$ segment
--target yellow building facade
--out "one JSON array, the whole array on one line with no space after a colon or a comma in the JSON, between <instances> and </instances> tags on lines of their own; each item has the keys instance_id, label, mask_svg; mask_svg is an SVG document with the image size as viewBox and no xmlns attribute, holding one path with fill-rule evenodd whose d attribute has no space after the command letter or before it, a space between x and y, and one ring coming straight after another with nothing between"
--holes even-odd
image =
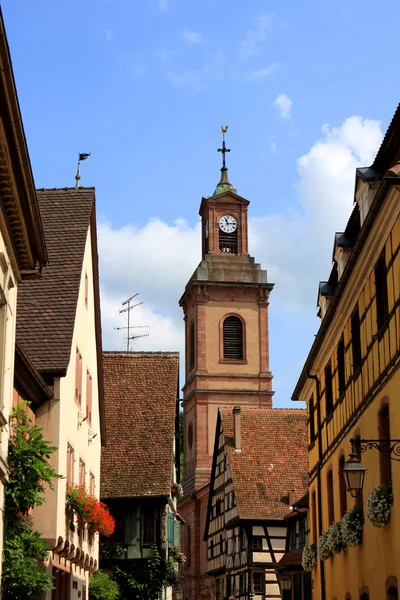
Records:
<instances>
[{"instance_id":1,"label":"yellow building facade","mask_svg":"<svg viewBox=\"0 0 400 600\"><path fill-rule=\"evenodd\" d=\"M309 544L321 542L312 573L314 600L361 600L398 598L397 588L400 582L400 460L395 442L400 438L400 161L400 111L399 106L372 166L356 170L355 204L345 231L335 234L332 271L328 281L320 283L318 303L321 325L291 399L306 401L308 406L310 527ZM333 550L332 537L320 537L335 523L343 523L342 519L355 505L362 509L361 537L341 549L337 541ZM351 439L356 440L355 450L365 469L364 488L355 499L347 492L343 468L351 450ZM374 491L388 499L389 521L373 512L370 494ZM352 523L353 531L357 539L356 525Z\"/></svg>"}]
</instances>

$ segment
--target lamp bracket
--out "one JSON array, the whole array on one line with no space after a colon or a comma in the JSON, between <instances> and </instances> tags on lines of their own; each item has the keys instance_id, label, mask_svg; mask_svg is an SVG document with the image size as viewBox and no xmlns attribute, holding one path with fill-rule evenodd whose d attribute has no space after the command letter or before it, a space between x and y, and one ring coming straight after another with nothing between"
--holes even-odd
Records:
<instances>
[{"instance_id":1,"label":"lamp bracket","mask_svg":"<svg viewBox=\"0 0 400 600\"><path fill-rule=\"evenodd\" d=\"M383 440L377 439L362 439L358 440L357 439L359 451L363 453L370 449L375 449L387 456L392 460L400 462L400 439Z\"/></svg>"}]
</instances>

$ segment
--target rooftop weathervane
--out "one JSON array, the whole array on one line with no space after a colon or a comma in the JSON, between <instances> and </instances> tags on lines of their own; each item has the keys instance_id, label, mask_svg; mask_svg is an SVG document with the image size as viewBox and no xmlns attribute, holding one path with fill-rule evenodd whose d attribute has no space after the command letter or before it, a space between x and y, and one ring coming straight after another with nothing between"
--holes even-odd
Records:
<instances>
[{"instance_id":1,"label":"rooftop weathervane","mask_svg":"<svg viewBox=\"0 0 400 600\"><path fill-rule=\"evenodd\" d=\"M222 144L222 148L218 148L218 152L222 152L223 162L222 170L226 170L226 163L225 156L226 152L230 152L230 149L227 149L225 143L225 134L228 130L228 126L227 125L225 126L221 126L221 128L223 139Z\"/></svg>"},{"instance_id":2,"label":"rooftop weathervane","mask_svg":"<svg viewBox=\"0 0 400 600\"><path fill-rule=\"evenodd\" d=\"M76 182L75 186L77 190L79 188L80 174L80 162L85 160L92 154L90 153L79 153L78 158L78 162L76 176L75 175Z\"/></svg>"}]
</instances>

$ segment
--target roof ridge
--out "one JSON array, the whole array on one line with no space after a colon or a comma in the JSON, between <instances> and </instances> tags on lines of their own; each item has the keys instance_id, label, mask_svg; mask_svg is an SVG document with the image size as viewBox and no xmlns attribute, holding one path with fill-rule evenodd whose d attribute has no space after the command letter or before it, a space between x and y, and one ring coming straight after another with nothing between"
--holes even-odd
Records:
<instances>
[{"instance_id":1,"label":"roof ridge","mask_svg":"<svg viewBox=\"0 0 400 600\"><path fill-rule=\"evenodd\" d=\"M66 186L67 187L63 187L43 188L36 188L36 191L67 191L72 190L70 191L88 190L95 190L95 186L79 186L79 189L74 186L70 187Z\"/></svg>"},{"instance_id":2,"label":"roof ridge","mask_svg":"<svg viewBox=\"0 0 400 600\"><path fill-rule=\"evenodd\" d=\"M175 355L179 356L179 351L126 351L106 350L102 350L103 354L112 354L121 355L123 354L131 356L139 355L142 356L148 355L152 356L155 355L159 356L164 355Z\"/></svg>"}]
</instances>

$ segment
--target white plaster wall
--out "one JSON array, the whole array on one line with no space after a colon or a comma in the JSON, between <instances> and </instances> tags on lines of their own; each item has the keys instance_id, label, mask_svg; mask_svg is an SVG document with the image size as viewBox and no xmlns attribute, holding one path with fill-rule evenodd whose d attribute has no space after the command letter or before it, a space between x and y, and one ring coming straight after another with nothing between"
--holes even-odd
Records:
<instances>
[{"instance_id":1,"label":"white plaster wall","mask_svg":"<svg viewBox=\"0 0 400 600\"><path fill-rule=\"evenodd\" d=\"M66 489L67 443L71 444L75 452L74 482L79 483L79 457L84 460L86 468L85 484L89 490L89 472L95 475L95 495L99 497L100 483L100 451L101 447L98 396L97 357L95 330L94 295L90 230L89 228L86 243L69 365L66 376L55 382L54 391L55 399L44 406L37 412L37 424L43 428L44 436L57 446L58 450L52 459L56 470L64 477L55 483L55 490L47 492L45 505L34 510L35 525L44 537L57 540L60 535L66 540L65 497ZM86 420L78 429L78 415L80 411L86 415L86 373L88 369L92 377L92 422L90 428ZM71 600L78 599L78 592L82 592L82 585L86 585L88 591L88 574L72 565L71 570ZM75 401L75 383L76 347L78 347L83 359L82 372L82 405L80 410ZM85 540L80 547L98 562L98 534L91 548ZM88 276L88 309L85 304L85 272ZM93 430L97 434L90 445L88 435L89 429ZM77 532L70 541L79 546ZM78 582L78 589L72 589L73 580Z\"/></svg>"},{"instance_id":2,"label":"white plaster wall","mask_svg":"<svg viewBox=\"0 0 400 600\"><path fill-rule=\"evenodd\" d=\"M6 305L0 309L0 408L4 419L8 422L9 417L12 409L15 349L16 305L17 298L16 275L13 271L11 265L10 260L2 234L0 233L0 257L2 253L3 268L0 268L0 283L6 299ZM2 567L4 499L4 489L3 484L0 480L0 577ZM0 438L0 455L3 462L7 464L9 432L9 427L5 426L1 431Z\"/></svg>"}]
</instances>

